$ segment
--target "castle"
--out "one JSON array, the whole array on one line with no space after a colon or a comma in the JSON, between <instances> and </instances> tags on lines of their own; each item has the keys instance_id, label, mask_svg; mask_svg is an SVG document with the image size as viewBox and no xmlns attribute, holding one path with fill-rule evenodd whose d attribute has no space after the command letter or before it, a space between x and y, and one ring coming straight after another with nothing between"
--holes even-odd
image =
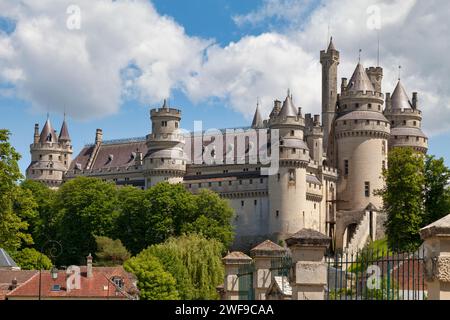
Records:
<instances>
[{"instance_id":1,"label":"castle","mask_svg":"<svg viewBox=\"0 0 450 320\"><path fill-rule=\"evenodd\" d=\"M26 172L27 178L43 182L56 188L66 180L79 176L87 176L114 181L118 186L131 185L145 189L163 181L182 183L193 193L204 187L215 191L228 200L235 211L234 223L236 232L234 248L246 250L266 239L278 242L303 228L314 229L332 237L336 249L358 250L368 241L382 236L384 219L382 199L373 192L383 187L382 170L387 167L388 150L396 147L409 146L423 153L427 152L428 140L421 130L421 115L417 93L413 93L411 101L400 80L392 94L382 94L383 69L379 67L364 68L359 62L350 80L343 78L338 92L337 74L340 56L331 39L327 50L320 51L320 62L322 66L322 124L319 115L302 114L301 108L296 107L289 91L283 102L276 100L268 119L263 119L257 106L251 127L264 135L250 137L250 130L223 130L215 134L196 132L180 133L181 110L169 107L165 100L163 107L151 110L152 132L145 137L104 142L102 130L97 128L95 143L88 145L72 160L73 151L66 121L63 124L58 137L48 118L41 133L37 124L31 149L32 161ZM254 152L270 144L276 147L278 172L268 175L263 172L268 163L262 163ZM234 162L219 162L222 157L231 158ZM276 143L266 141L278 136ZM190 161L199 156L203 161ZM226 141L220 149L219 140ZM239 155L239 149L244 150L244 156ZM240 147L238 141L245 141Z\"/></svg>"}]
</instances>

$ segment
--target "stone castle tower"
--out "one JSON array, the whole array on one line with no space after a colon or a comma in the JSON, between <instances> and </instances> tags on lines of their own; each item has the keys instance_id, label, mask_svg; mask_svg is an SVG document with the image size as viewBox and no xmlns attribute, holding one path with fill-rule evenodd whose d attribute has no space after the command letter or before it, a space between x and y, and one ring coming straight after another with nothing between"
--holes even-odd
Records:
<instances>
[{"instance_id":1,"label":"stone castle tower","mask_svg":"<svg viewBox=\"0 0 450 320\"><path fill-rule=\"evenodd\" d=\"M26 178L42 182L53 188L57 187L63 182L64 176L71 164L73 150L66 120L64 120L58 137L56 130L54 130L48 117L40 134L39 131L39 124L35 124L34 133L34 142L30 145L31 159L31 163L26 171Z\"/></svg>"},{"instance_id":2,"label":"stone castle tower","mask_svg":"<svg viewBox=\"0 0 450 320\"><path fill-rule=\"evenodd\" d=\"M153 109L150 111L152 126L152 133L147 136L147 143L148 151L144 158L144 175L146 178L146 188L153 186L158 183L164 181L172 183L181 183L186 172L186 156L183 149L185 144L184 136L180 132L181 111L173 108L169 108L167 101L165 99L163 106L157 109Z\"/></svg>"},{"instance_id":3,"label":"stone castle tower","mask_svg":"<svg viewBox=\"0 0 450 320\"><path fill-rule=\"evenodd\" d=\"M335 48L332 38L331 38L328 49L320 52L320 62L322 66L322 120L324 131L324 135L323 142L325 151L328 149L328 140L333 139L332 134L332 126L336 113L336 108L338 95L337 88L337 76L338 66L340 62L340 54Z\"/></svg>"},{"instance_id":4,"label":"stone castle tower","mask_svg":"<svg viewBox=\"0 0 450 320\"><path fill-rule=\"evenodd\" d=\"M279 113L276 106L269 120L269 129L279 129L280 146L279 157L279 173L268 177L268 187L270 211L275 214L270 215L269 224L269 236L276 241L283 240L289 235L305 227L304 215L306 207L306 170L310 159L308 146L304 141L305 120L302 115L300 109L294 106L292 96L289 91Z\"/></svg>"}]
</instances>

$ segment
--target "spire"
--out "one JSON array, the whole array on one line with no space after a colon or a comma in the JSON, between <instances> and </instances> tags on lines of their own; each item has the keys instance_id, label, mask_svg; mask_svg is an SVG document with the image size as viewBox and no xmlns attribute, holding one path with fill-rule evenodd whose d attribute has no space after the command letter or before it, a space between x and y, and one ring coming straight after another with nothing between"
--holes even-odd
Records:
<instances>
[{"instance_id":1,"label":"spire","mask_svg":"<svg viewBox=\"0 0 450 320\"><path fill-rule=\"evenodd\" d=\"M53 128L52 127L49 116L49 114L47 114L47 119L45 124L41 132L39 141L42 143L52 142L53 143L57 142L57 137Z\"/></svg>"},{"instance_id":2,"label":"spire","mask_svg":"<svg viewBox=\"0 0 450 320\"><path fill-rule=\"evenodd\" d=\"M65 117L66 118L65 114L64 113L64 118L63 123L61 128L59 137L59 141L63 142L65 141L69 141L71 140L70 137L68 130L68 128Z\"/></svg>"},{"instance_id":3,"label":"spire","mask_svg":"<svg viewBox=\"0 0 450 320\"><path fill-rule=\"evenodd\" d=\"M347 89L347 91L353 92L364 91L375 91L375 90L364 68L361 63L358 63L354 72L349 82Z\"/></svg>"},{"instance_id":4,"label":"spire","mask_svg":"<svg viewBox=\"0 0 450 320\"><path fill-rule=\"evenodd\" d=\"M162 108L164 108L168 109L169 108L168 104L167 99L164 99L164 102Z\"/></svg>"},{"instance_id":5,"label":"spire","mask_svg":"<svg viewBox=\"0 0 450 320\"><path fill-rule=\"evenodd\" d=\"M288 90L288 94L283 104L283 106L279 114L279 116L286 117L296 117L298 113L298 111L293 104L292 100L292 96L290 92L290 90Z\"/></svg>"},{"instance_id":6,"label":"spire","mask_svg":"<svg viewBox=\"0 0 450 320\"><path fill-rule=\"evenodd\" d=\"M399 80L395 89L391 97L392 110L393 109L411 109L412 105L406 92L400 80Z\"/></svg>"},{"instance_id":7,"label":"spire","mask_svg":"<svg viewBox=\"0 0 450 320\"><path fill-rule=\"evenodd\" d=\"M259 102L258 100L256 110L253 118L252 125L251 127L254 129L258 129L263 128L263 123L262 118L260 112L259 106Z\"/></svg>"},{"instance_id":8,"label":"spire","mask_svg":"<svg viewBox=\"0 0 450 320\"><path fill-rule=\"evenodd\" d=\"M328 52L330 52L332 50L336 51L333 41L333 37L331 37L330 40L329 45L327 51Z\"/></svg>"}]
</instances>

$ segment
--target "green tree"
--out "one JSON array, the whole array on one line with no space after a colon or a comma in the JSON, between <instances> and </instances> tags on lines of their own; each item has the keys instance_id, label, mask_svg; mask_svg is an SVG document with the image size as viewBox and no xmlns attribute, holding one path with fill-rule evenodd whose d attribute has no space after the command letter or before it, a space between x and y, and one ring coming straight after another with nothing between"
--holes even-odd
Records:
<instances>
[{"instance_id":1,"label":"green tree","mask_svg":"<svg viewBox=\"0 0 450 320\"><path fill-rule=\"evenodd\" d=\"M165 271L160 261L149 253L143 252L136 257L132 258L125 262L124 266L125 270L134 274L138 280L137 285L140 292L140 299L145 300L178 300L179 296L176 287L176 281L170 273Z\"/></svg>"},{"instance_id":2,"label":"green tree","mask_svg":"<svg viewBox=\"0 0 450 320\"><path fill-rule=\"evenodd\" d=\"M120 240L114 240L110 238L103 236L95 236L95 238L97 249L96 255L97 259L97 264L104 266L114 266L121 265L130 258L130 254L124 246Z\"/></svg>"},{"instance_id":3,"label":"green tree","mask_svg":"<svg viewBox=\"0 0 450 320\"><path fill-rule=\"evenodd\" d=\"M30 180L26 180L21 183L21 188L30 192L37 205L36 214L27 220L30 232L34 241L34 247L39 250L48 239L56 239L57 216L55 212L54 202L55 204L56 191L52 190L48 186L41 182Z\"/></svg>"},{"instance_id":4,"label":"green tree","mask_svg":"<svg viewBox=\"0 0 450 320\"><path fill-rule=\"evenodd\" d=\"M437 159L433 156L427 156L425 162L425 218L423 222L422 227L434 222L450 213L450 191L448 186L450 179L450 169L446 167L443 158Z\"/></svg>"},{"instance_id":5,"label":"green tree","mask_svg":"<svg viewBox=\"0 0 450 320\"><path fill-rule=\"evenodd\" d=\"M383 197L384 209L387 214L386 229L389 248L403 250L407 251L416 249L421 243L419 231L423 223L424 215L424 165L423 156L415 151L411 148L396 148L389 152L388 158L389 168L383 171L383 175L385 182L385 187L381 190L375 192Z\"/></svg>"},{"instance_id":6,"label":"green tree","mask_svg":"<svg viewBox=\"0 0 450 320\"><path fill-rule=\"evenodd\" d=\"M227 202L213 192L205 190L196 195L191 194L182 184L161 183L145 191L130 187L121 188L118 193L119 203L119 213L115 237L121 239L123 243L132 254L137 254L150 245L161 243L170 237L175 237L187 233L199 233L208 238L220 240L227 248L231 243L234 236L231 220L233 215L233 211Z\"/></svg>"},{"instance_id":7,"label":"green tree","mask_svg":"<svg viewBox=\"0 0 450 320\"><path fill-rule=\"evenodd\" d=\"M12 254L13 260L20 266L22 270L34 270L43 269L48 270L52 268L52 262L47 256L32 248L24 248L24 249L16 252Z\"/></svg>"},{"instance_id":8,"label":"green tree","mask_svg":"<svg viewBox=\"0 0 450 320\"><path fill-rule=\"evenodd\" d=\"M20 155L9 142L10 131L4 129L0 129L0 247L10 251L15 251L20 248L23 244L32 244L32 237L27 233L28 223L21 218L33 217L35 204L29 193L22 190L18 187L17 182L23 178L19 169L18 162L20 159Z\"/></svg>"},{"instance_id":9,"label":"green tree","mask_svg":"<svg viewBox=\"0 0 450 320\"><path fill-rule=\"evenodd\" d=\"M200 234L209 239L217 239L227 248L232 244L234 237L234 231L231 222L234 212L227 201L223 199L216 193L206 189L202 189L199 194L195 196L196 209L195 220L192 222L185 223L182 229L184 233L195 233Z\"/></svg>"},{"instance_id":10,"label":"green tree","mask_svg":"<svg viewBox=\"0 0 450 320\"><path fill-rule=\"evenodd\" d=\"M142 252L145 255L150 255L158 257L163 263L165 270L171 273L177 281L177 289L182 299L192 299L196 300L211 299L217 299L218 295L216 291L216 287L223 282L224 274L224 268L221 260L223 247L222 243L214 239L207 239L199 235L192 234L168 239L165 243L152 246Z\"/></svg>"},{"instance_id":11,"label":"green tree","mask_svg":"<svg viewBox=\"0 0 450 320\"><path fill-rule=\"evenodd\" d=\"M96 250L96 244L94 235L103 236L110 236L113 231L117 216L117 192L116 187L113 183L107 182L95 178L79 177L64 183L58 190L55 201L55 208L57 211L57 229L58 238L62 244L63 252L58 258L58 263L65 265L83 263L87 255Z\"/></svg>"}]
</instances>

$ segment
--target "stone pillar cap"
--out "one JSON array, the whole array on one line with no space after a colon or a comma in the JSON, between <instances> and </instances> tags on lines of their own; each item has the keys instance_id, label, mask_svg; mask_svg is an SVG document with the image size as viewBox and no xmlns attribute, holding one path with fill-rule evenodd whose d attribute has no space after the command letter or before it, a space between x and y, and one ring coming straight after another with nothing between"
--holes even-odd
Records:
<instances>
[{"instance_id":1,"label":"stone pillar cap","mask_svg":"<svg viewBox=\"0 0 450 320\"><path fill-rule=\"evenodd\" d=\"M265 241L259 244L250 250L250 254L252 257L259 256L276 256L285 255L287 251L287 249L282 247L279 245L269 240L265 240Z\"/></svg>"},{"instance_id":2,"label":"stone pillar cap","mask_svg":"<svg viewBox=\"0 0 450 320\"><path fill-rule=\"evenodd\" d=\"M421 238L424 240L431 237L436 236L446 237L450 237L450 214L446 216L423 228L420 231Z\"/></svg>"},{"instance_id":3,"label":"stone pillar cap","mask_svg":"<svg viewBox=\"0 0 450 320\"><path fill-rule=\"evenodd\" d=\"M294 234L285 241L288 246L300 245L301 246L323 246L328 247L331 242L331 238L315 230L311 229L302 229Z\"/></svg>"},{"instance_id":4,"label":"stone pillar cap","mask_svg":"<svg viewBox=\"0 0 450 320\"><path fill-rule=\"evenodd\" d=\"M229 253L223 258L222 259L224 263L229 264L243 264L252 262L252 259L247 255L243 253L238 251L234 251L234 252Z\"/></svg>"}]
</instances>

